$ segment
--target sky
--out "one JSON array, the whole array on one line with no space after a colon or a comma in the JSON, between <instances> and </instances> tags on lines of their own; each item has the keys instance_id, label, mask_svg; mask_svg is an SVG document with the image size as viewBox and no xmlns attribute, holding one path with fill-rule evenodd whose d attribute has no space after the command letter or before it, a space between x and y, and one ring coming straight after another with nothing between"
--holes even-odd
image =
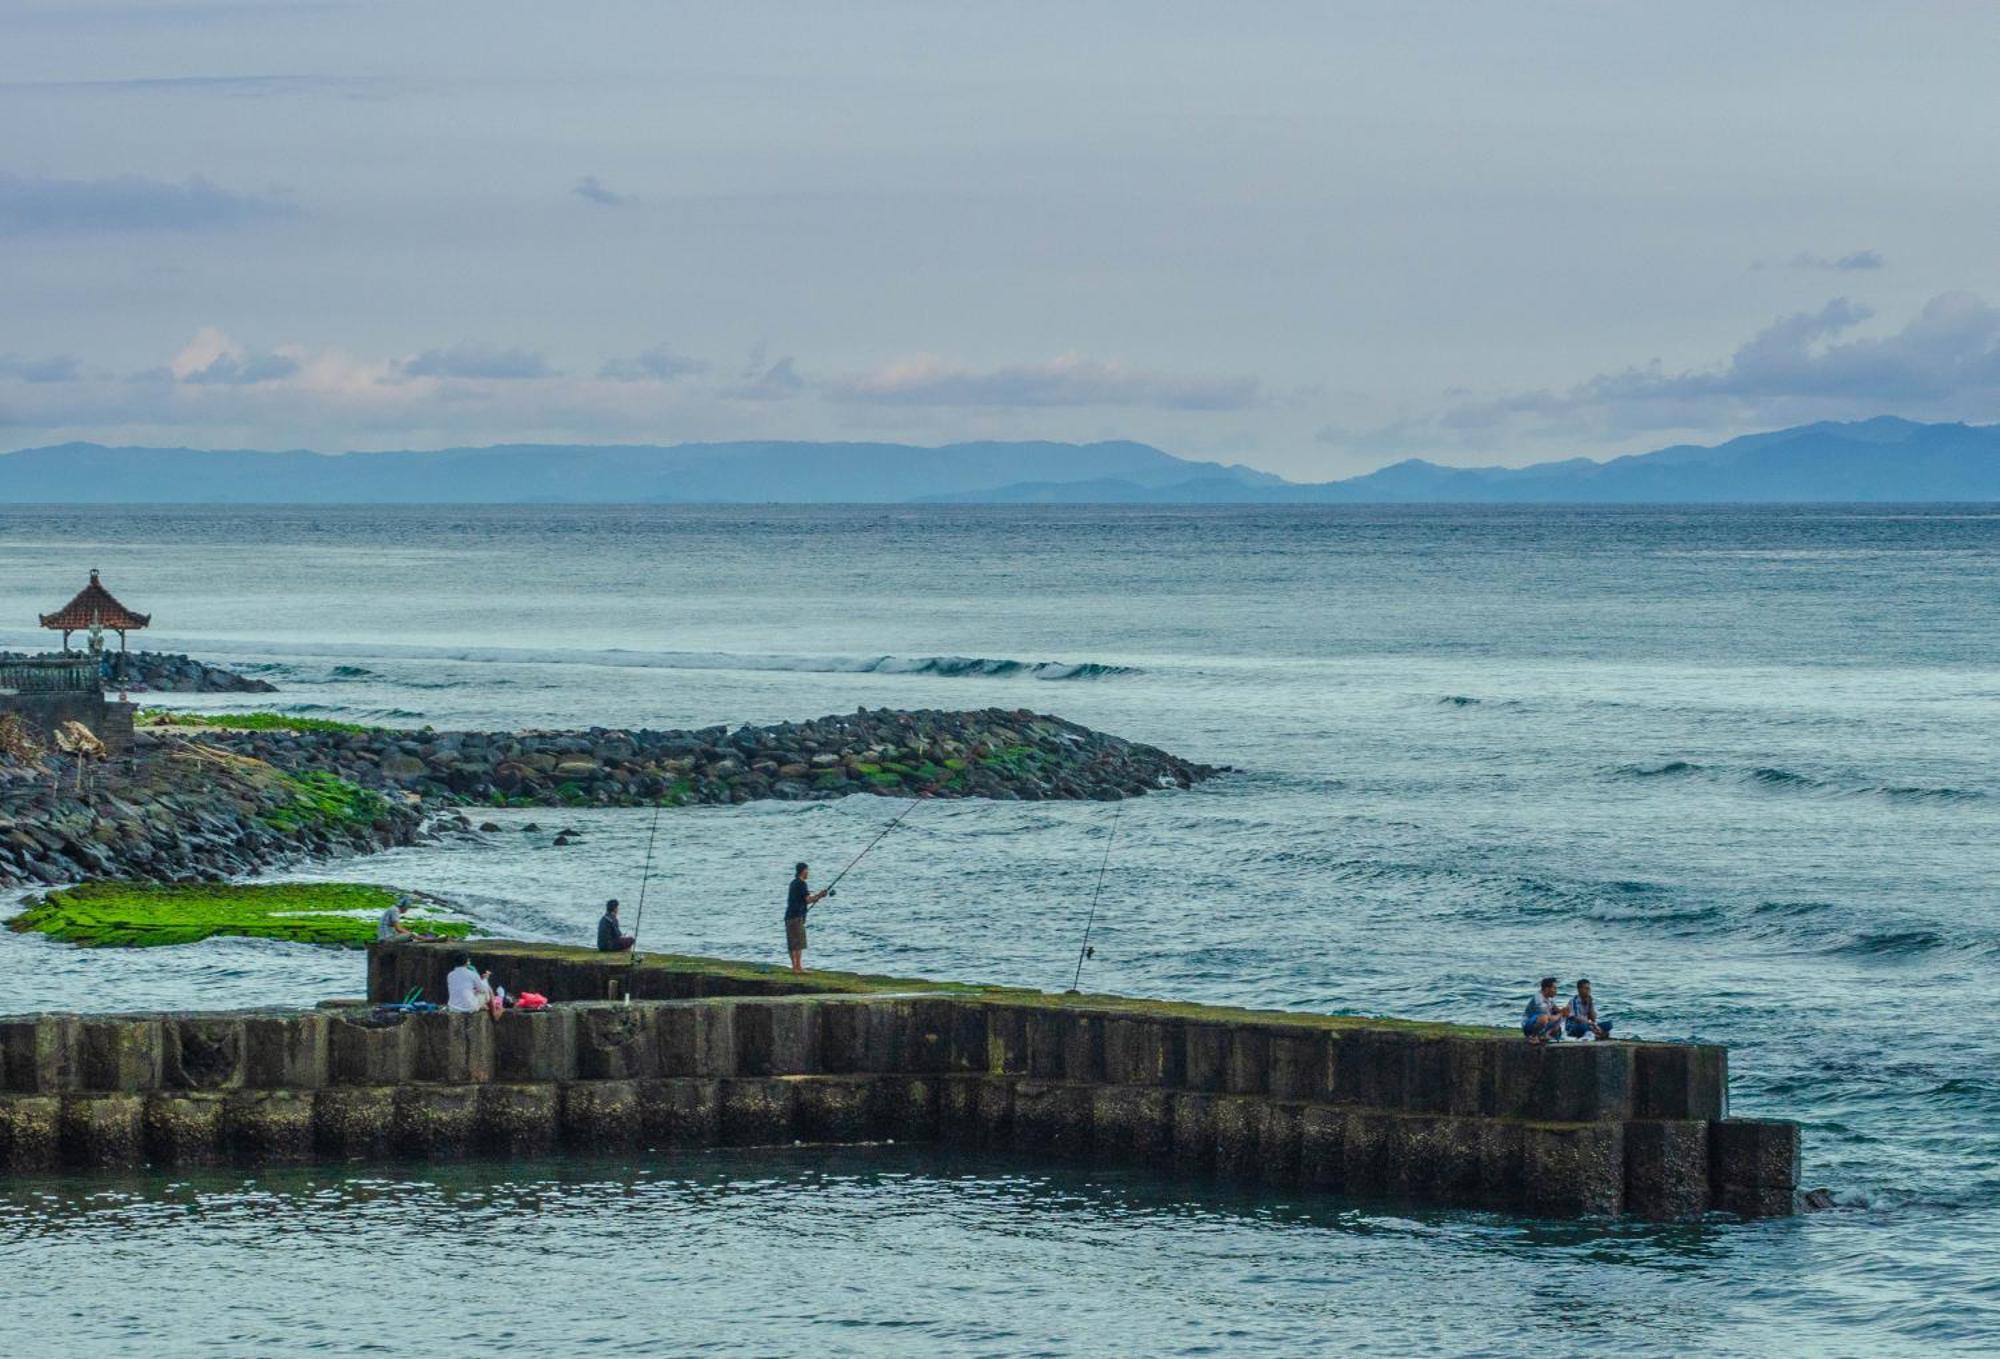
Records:
<instances>
[{"instance_id":1,"label":"sky","mask_svg":"<svg viewBox=\"0 0 2000 1359\"><path fill-rule=\"evenodd\" d=\"M1125 438L1308 480L1350 475L1410 456L1469 466L1611 455L1830 418L1998 419L2000 385L2000 7L1971 3L1446 2L1189 4L1168 0L516 4L506 0L6 0L0 7L0 449L63 442L377 450L491 443L807 439Z\"/></svg>"}]
</instances>

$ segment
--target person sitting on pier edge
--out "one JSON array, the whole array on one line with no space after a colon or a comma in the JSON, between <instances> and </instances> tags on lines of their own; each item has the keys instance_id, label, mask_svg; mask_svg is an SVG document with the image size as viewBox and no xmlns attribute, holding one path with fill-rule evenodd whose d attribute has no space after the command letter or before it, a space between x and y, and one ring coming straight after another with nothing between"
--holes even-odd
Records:
<instances>
[{"instance_id":1,"label":"person sitting on pier edge","mask_svg":"<svg viewBox=\"0 0 2000 1359\"><path fill-rule=\"evenodd\" d=\"M789 886L785 922L787 943L792 971L798 973L803 972L803 956L807 946L807 913L812 906L818 903L828 894L824 891L812 893L808 884L808 863L800 862L795 865L795 875Z\"/></svg>"},{"instance_id":2,"label":"person sitting on pier edge","mask_svg":"<svg viewBox=\"0 0 2000 1359\"><path fill-rule=\"evenodd\" d=\"M451 1011L470 1012L493 1008L494 998L490 971L483 973L474 970L470 953L461 953L454 968L447 976L447 1009Z\"/></svg>"},{"instance_id":3,"label":"person sitting on pier edge","mask_svg":"<svg viewBox=\"0 0 2000 1359\"><path fill-rule=\"evenodd\" d=\"M619 902L614 898L608 901L603 915L598 922L597 935L597 949L601 952L621 952L630 950L636 942L635 936L623 934L618 914Z\"/></svg>"},{"instance_id":4,"label":"person sitting on pier edge","mask_svg":"<svg viewBox=\"0 0 2000 1359\"><path fill-rule=\"evenodd\" d=\"M1546 977L1541 980L1538 993L1530 999L1523 1018L1522 1031L1530 1042L1540 1043L1559 1035L1567 1015L1567 1007L1559 1004L1556 999L1557 981L1556 977Z\"/></svg>"},{"instance_id":5,"label":"person sitting on pier edge","mask_svg":"<svg viewBox=\"0 0 2000 1359\"><path fill-rule=\"evenodd\" d=\"M1572 1038L1591 1037L1602 1041L1610 1038L1612 1023L1608 1020L1598 1020L1590 983L1587 979L1578 979L1574 996L1567 1006L1568 1015L1565 1026L1566 1034Z\"/></svg>"}]
</instances>

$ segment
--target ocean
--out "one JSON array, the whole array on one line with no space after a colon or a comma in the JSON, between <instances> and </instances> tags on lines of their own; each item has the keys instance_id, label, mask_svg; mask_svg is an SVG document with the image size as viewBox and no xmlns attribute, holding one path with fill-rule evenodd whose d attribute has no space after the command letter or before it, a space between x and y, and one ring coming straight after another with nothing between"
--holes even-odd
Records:
<instances>
[{"instance_id":1,"label":"ocean","mask_svg":"<svg viewBox=\"0 0 2000 1359\"><path fill-rule=\"evenodd\" d=\"M900 1147L729 1152L673 1160L18 1180L0 1188L0 1337L19 1353L255 1355L500 1347L548 1354L1334 1354L1374 1345L1473 1355L1613 1347L1630 1354L1940 1354L2000 1348L2000 778L2000 513L1990 508L60 508L0 510L0 646L35 645L34 616L65 601L91 569L154 625L137 640L270 678L278 694L171 699L421 727L683 726L785 720L876 706L1036 708L1232 769L1207 786L1115 804L940 802L919 807L815 914L813 961L829 967L1067 987L1113 824L1086 988L1212 1001L1509 1025L1540 975L1587 976L1622 1033L1729 1043L1733 1112L1801 1120L1807 1185L1831 1189L1837 1208L1789 1220L1665 1225L1558 1222L1221 1188ZM882 798L668 811L645 904L642 947L782 960L782 891L795 859L837 868L900 809ZM502 831L296 872L443 891L498 934L585 941L605 897L637 898L650 812L494 812ZM89 951L0 931L6 1011L299 1004L363 988L355 955L243 939L148 952Z\"/></svg>"}]
</instances>

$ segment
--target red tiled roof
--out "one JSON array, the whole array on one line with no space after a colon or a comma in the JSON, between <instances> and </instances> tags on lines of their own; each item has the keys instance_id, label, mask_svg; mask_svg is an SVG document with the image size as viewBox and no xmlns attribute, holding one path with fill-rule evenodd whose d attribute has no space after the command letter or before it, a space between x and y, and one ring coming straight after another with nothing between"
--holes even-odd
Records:
<instances>
[{"instance_id":1,"label":"red tiled roof","mask_svg":"<svg viewBox=\"0 0 2000 1359\"><path fill-rule=\"evenodd\" d=\"M40 615L41 625L49 630L78 631L90 629L95 618L97 627L115 631L140 630L150 623L150 615L134 613L124 606L101 585L98 571L91 570L89 584L62 608L52 613Z\"/></svg>"}]
</instances>

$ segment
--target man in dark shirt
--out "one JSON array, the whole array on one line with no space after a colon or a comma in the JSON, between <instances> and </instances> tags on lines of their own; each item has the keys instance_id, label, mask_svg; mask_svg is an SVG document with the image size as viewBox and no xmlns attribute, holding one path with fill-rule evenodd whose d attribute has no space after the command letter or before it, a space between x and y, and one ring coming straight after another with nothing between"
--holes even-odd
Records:
<instances>
[{"instance_id":1,"label":"man in dark shirt","mask_svg":"<svg viewBox=\"0 0 2000 1359\"><path fill-rule=\"evenodd\" d=\"M598 923L597 948L603 952L618 952L630 950L635 942L635 936L623 934L618 916L619 906L617 899L612 899L607 902L604 914Z\"/></svg>"},{"instance_id":2,"label":"man in dark shirt","mask_svg":"<svg viewBox=\"0 0 2000 1359\"><path fill-rule=\"evenodd\" d=\"M795 973L803 971L803 955L807 947L806 917L810 908L827 896L825 891L815 893L810 890L807 879L808 864L801 862L796 865L794 878L789 885L785 920L787 943L792 969Z\"/></svg>"}]
</instances>

